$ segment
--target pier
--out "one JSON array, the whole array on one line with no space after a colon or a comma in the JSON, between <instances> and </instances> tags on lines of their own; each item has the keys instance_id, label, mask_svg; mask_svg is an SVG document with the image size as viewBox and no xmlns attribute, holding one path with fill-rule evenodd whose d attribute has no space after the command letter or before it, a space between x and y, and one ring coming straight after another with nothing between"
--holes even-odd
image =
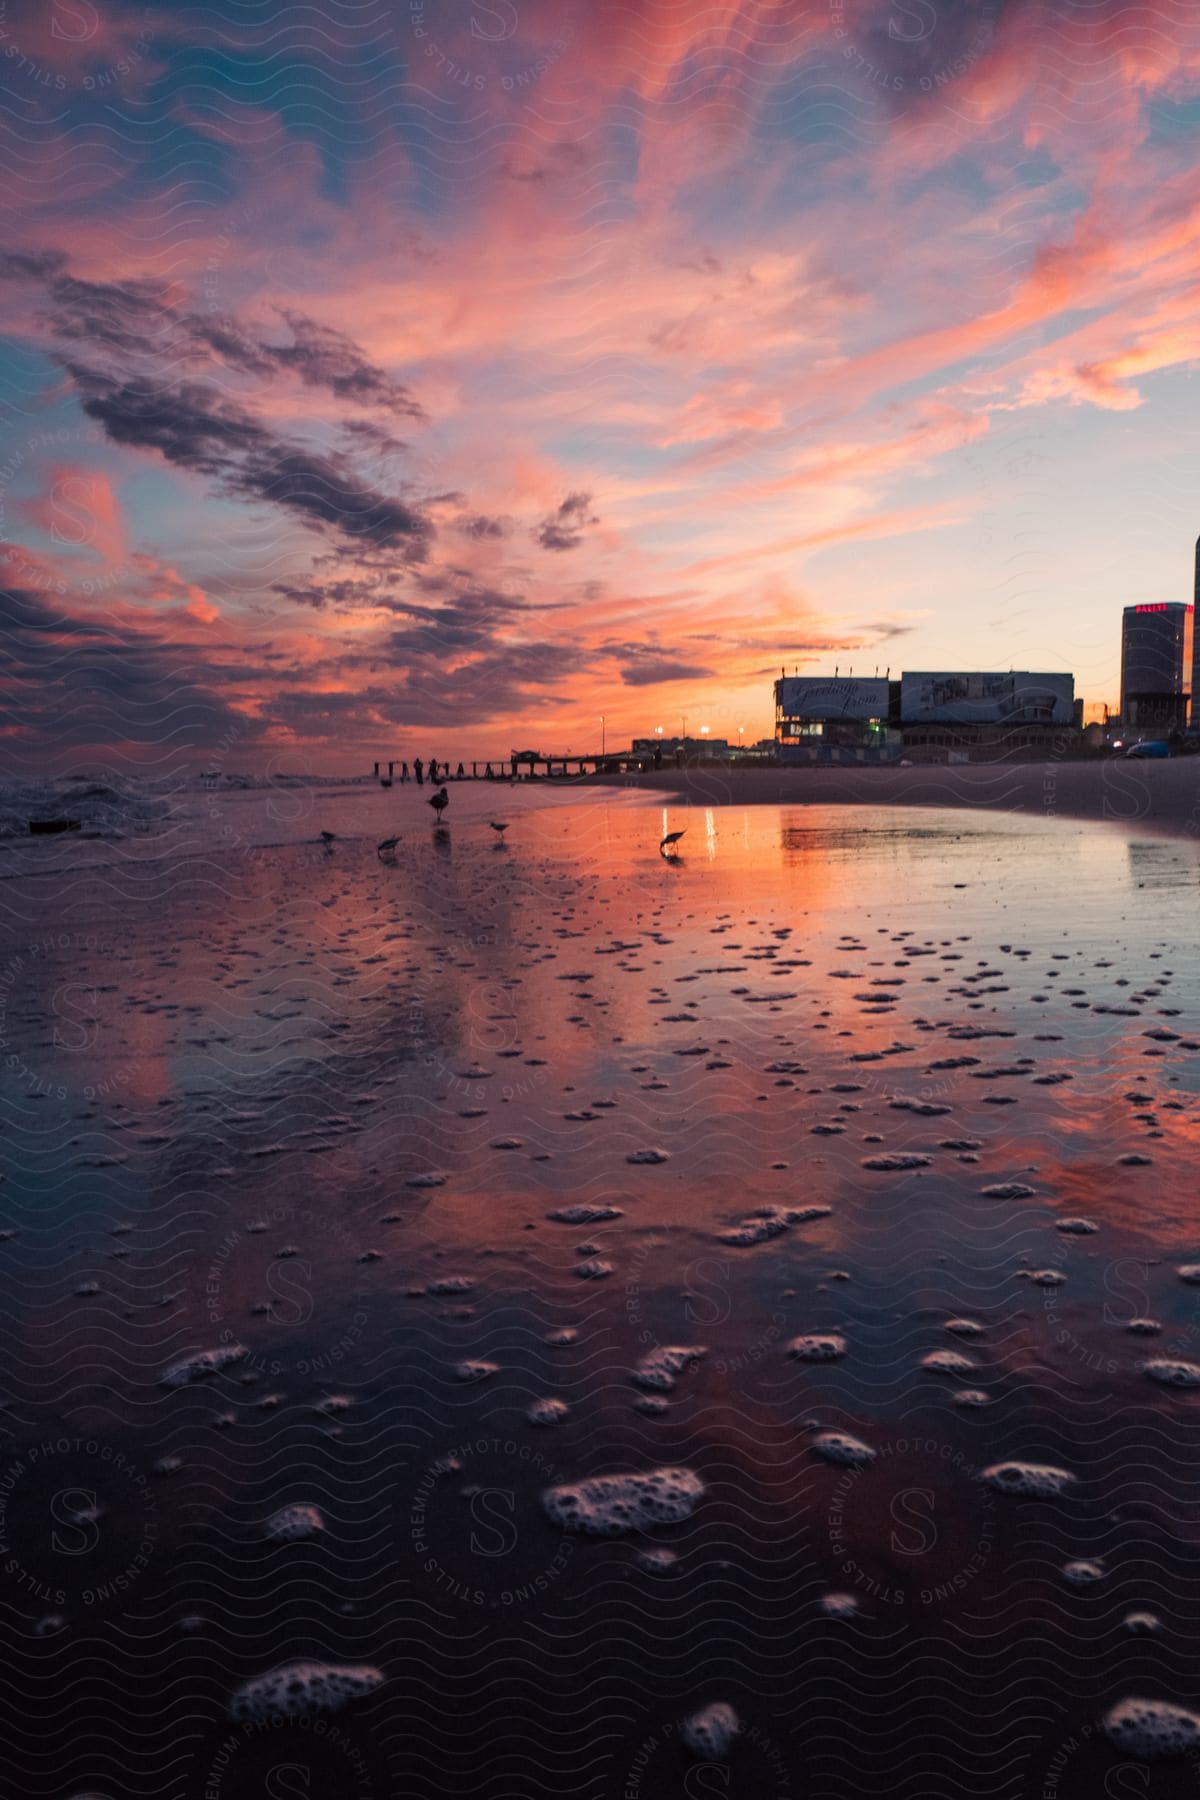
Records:
<instances>
[{"instance_id":1,"label":"pier","mask_svg":"<svg viewBox=\"0 0 1200 1800\"><path fill-rule=\"evenodd\" d=\"M527 751L489 759L462 760L463 779L487 779L489 768L493 779L546 778L569 778L597 772L618 773L653 766L653 758L639 752L573 754L547 753ZM380 780L393 781L401 758L374 761L374 776ZM448 779L456 779L457 762L443 762L439 757L438 766Z\"/></svg>"}]
</instances>

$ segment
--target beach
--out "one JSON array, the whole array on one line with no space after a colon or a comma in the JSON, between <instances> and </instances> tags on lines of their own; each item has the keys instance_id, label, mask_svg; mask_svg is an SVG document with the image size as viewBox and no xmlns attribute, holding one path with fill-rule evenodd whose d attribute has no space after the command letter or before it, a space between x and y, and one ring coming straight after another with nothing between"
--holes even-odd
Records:
<instances>
[{"instance_id":1,"label":"beach","mask_svg":"<svg viewBox=\"0 0 1200 1800\"><path fill-rule=\"evenodd\" d=\"M701 766L681 771L665 768L636 776L594 776L595 783L631 784L642 790L676 794L696 805L861 805L1000 810L1020 816L1078 818L1194 837L1200 834L1200 759L1189 757L1156 761L1115 758L1097 760L896 766L733 767Z\"/></svg>"},{"instance_id":2,"label":"beach","mask_svg":"<svg viewBox=\"0 0 1200 1800\"><path fill-rule=\"evenodd\" d=\"M0 1467L9 1761L21 1794L242 1797L295 1790L359 1796L568 1792L601 1800L730 1787L762 1796L961 1793L1084 1800L1118 1767L1103 1721L1130 1692L1199 1683L1193 1450L1200 1344L1192 1190L1200 1119L1194 845L1154 828L972 808L774 803L758 775L726 806L709 803L698 775L680 805L668 790L454 784L441 829L418 793L337 782L93 798L93 835L1 850L5 1441ZM1191 1792L1189 1761L1150 1764L1154 1797ZM736 1750L715 1753L716 1707L737 1719ZM815 795L839 773L785 778Z\"/></svg>"}]
</instances>

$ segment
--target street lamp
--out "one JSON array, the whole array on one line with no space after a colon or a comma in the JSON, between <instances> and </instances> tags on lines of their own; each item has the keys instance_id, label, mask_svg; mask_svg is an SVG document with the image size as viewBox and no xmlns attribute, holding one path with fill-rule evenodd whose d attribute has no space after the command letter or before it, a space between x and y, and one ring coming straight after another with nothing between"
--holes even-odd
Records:
<instances>
[{"instance_id":1,"label":"street lamp","mask_svg":"<svg viewBox=\"0 0 1200 1800\"><path fill-rule=\"evenodd\" d=\"M606 722L605 715L600 715L600 721L602 729L602 757L605 753L606 749Z\"/></svg>"}]
</instances>

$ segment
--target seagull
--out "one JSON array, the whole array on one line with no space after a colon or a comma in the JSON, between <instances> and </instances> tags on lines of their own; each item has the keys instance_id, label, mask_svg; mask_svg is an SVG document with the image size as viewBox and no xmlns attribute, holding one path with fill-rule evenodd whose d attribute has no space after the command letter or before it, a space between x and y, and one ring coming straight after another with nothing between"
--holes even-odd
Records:
<instances>
[{"instance_id":1,"label":"seagull","mask_svg":"<svg viewBox=\"0 0 1200 1800\"><path fill-rule=\"evenodd\" d=\"M507 822L500 822L490 821L490 828L495 832L501 836L507 830L508 826Z\"/></svg>"},{"instance_id":2,"label":"seagull","mask_svg":"<svg viewBox=\"0 0 1200 1800\"><path fill-rule=\"evenodd\" d=\"M678 831L666 834L660 841L660 854L665 854L668 847L674 847L685 833L687 828Z\"/></svg>"},{"instance_id":3,"label":"seagull","mask_svg":"<svg viewBox=\"0 0 1200 1800\"><path fill-rule=\"evenodd\" d=\"M393 856L400 840L398 836L392 836L381 841L377 846L377 855L382 859L385 853Z\"/></svg>"},{"instance_id":4,"label":"seagull","mask_svg":"<svg viewBox=\"0 0 1200 1800\"><path fill-rule=\"evenodd\" d=\"M429 799L427 803L434 808L439 821L449 803L449 796L445 786L443 787Z\"/></svg>"},{"instance_id":5,"label":"seagull","mask_svg":"<svg viewBox=\"0 0 1200 1800\"><path fill-rule=\"evenodd\" d=\"M336 834L326 830L322 830L319 835L320 840L328 850L336 840Z\"/></svg>"}]
</instances>

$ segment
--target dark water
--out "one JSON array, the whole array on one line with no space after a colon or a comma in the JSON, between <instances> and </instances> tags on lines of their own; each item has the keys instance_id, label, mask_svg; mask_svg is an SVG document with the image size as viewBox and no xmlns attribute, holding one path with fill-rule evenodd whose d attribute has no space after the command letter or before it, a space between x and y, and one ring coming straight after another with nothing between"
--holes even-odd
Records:
<instances>
[{"instance_id":1,"label":"dark water","mask_svg":"<svg viewBox=\"0 0 1200 1800\"><path fill-rule=\"evenodd\" d=\"M349 797L267 833L259 800L214 802L202 853L105 857L79 876L27 868L3 884L4 1268L0 1586L9 1792L57 1798L578 1794L596 1800L658 1800L663 1794L1001 1796L1194 1793L1200 1764L1186 1755L1145 1763L1111 1744L1101 1721L1127 1695L1199 1705L1200 1392L1153 1381L1147 1360L1200 1363L1200 1291L1176 1272L1197 1261L1197 858L1193 847L1053 820L805 808L672 813L611 799L538 809L506 793L507 843L486 828L488 795L463 796L442 839L411 808L394 861L377 857L380 797ZM542 1506L549 1488L664 1465L689 1470L704 1486L689 1518L607 1539L559 1529ZM383 1683L342 1710L256 1724L226 1716L239 1684L294 1660L378 1669ZM680 1726L714 1701L734 1707L742 1729L726 1759L689 1753ZM1057 1499L994 1492L982 1471L1015 1458L1074 1476ZM631 1376L663 1344L706 1352L660 1390ZM209 1380L163 1385L179 1358L233 1346L237 1356ZM829 1464L813 1446L832 1429L874 1452L861 1467ZM291 1506L317 1508L319 1531L293 1542L271 1536L271 1520ZM845 1354L821 1363L788 1355L794 1338L840 1336ZM657 855L659 833L687 825L678 867ZM591 1224L548 1219L570 1205L614 1210ZM549 1427L527 1417L545 1399L567 1410ZM764 1241L726 1242L749 1219Z\"/></svg>"}]
</instances>

